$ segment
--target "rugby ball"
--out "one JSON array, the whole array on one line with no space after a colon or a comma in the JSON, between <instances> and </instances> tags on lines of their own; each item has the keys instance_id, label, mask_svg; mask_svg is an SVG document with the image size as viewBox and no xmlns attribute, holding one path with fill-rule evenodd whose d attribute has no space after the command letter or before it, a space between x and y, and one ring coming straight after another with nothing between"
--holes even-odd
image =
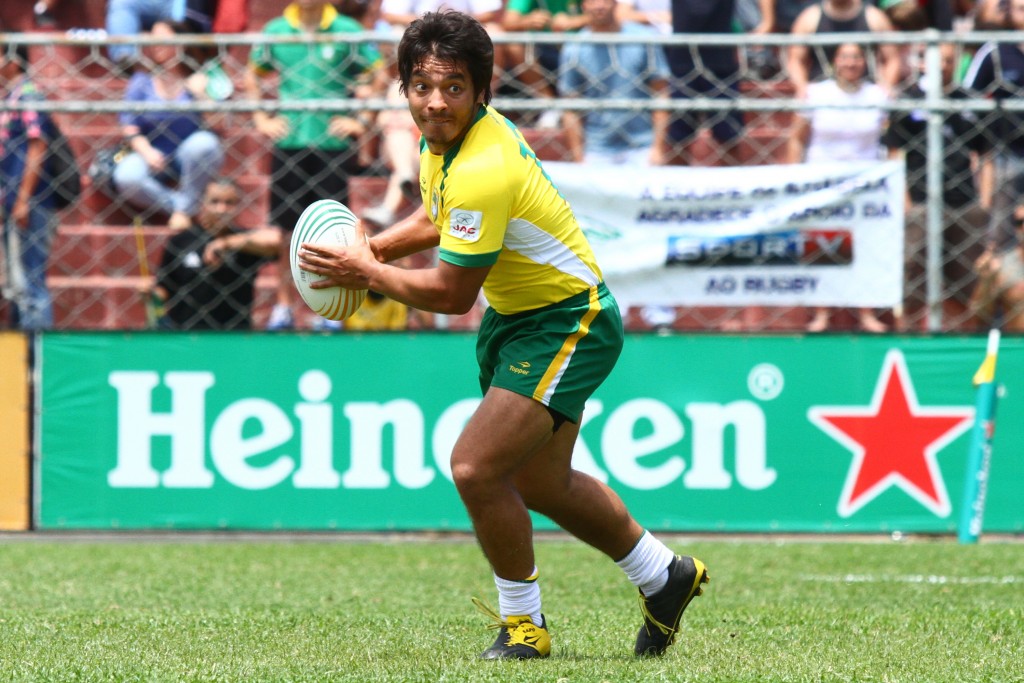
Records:
<instances>
[{"instance_id":1,"label":"rugby ball","mask_svg":"<svg viewBox=\"0 0 1024 683\"><path fill-rule=\"evenodd\" d=\"M303 300L315 313L330 320L341 321L352 315L361 305L367 294L367 289L355 290L336 287L315 290L309 285L325 278L300 269L298 263L298 253L302 243L349 246L354 244L357 237L356 228L357 218L345 205L335 200L326 199L314 202L303 211L293 231L290 246L290 261L293 280Z\"/></svg>"}]
</instances>

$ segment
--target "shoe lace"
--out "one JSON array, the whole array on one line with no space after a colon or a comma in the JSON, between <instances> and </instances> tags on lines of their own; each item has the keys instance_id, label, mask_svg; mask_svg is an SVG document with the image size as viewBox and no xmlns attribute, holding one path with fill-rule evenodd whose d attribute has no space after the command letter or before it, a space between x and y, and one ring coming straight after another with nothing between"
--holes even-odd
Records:
<instances>
[{"instance_id":1,"label":"shoe lace","mask_svg":"<svg viewBox=\"0 0 1024 683\"><path fill-rule=\"evenodd\" d=\"M472 597L471 600L478 610L490 619L491 623L487 624L487 629L499 629L505 627L511 629L515 629L518 624L509 621L505 619L488 603L480 598Z\"/></svg>"},{"instance_id":2,"label":"shoe lace","mask_svg":"<svg viewBox=\"0 0 1024 683\"><path fill-rule=\"evenodd\" d=\"M658 629L663 635L670 636L676 630L663 624L653 616L648 607L647 599L642 592L639 595L639 602L641 611L644 618L644 625L650 635L650 626L652 625Z\"/></svg>"}]
</instances>

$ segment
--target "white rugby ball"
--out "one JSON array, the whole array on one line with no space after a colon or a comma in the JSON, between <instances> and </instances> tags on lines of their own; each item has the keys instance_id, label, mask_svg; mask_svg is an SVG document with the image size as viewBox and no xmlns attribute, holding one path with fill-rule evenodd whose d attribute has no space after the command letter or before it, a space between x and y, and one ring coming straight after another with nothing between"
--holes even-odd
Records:
<instances>
[{"instance_id":1,"label":"white rugby ball","mask_svg":"<svg viewBox=\"0 0 1024 683\"><path fill-rule=\"evenodd\" d=\"M325 318L338 321L348 318L361 306L367 294L367 289L356 290L337 287L314 289L309 285L325 278L300 269L298 263L298 253L302 243L350 246L356 242L356 217L345 205L335 200L327 199L314 202L303 211L293 231L290 246L290 261L293 280L304 302L316 313Z\"/></svg>"}]
</instances>

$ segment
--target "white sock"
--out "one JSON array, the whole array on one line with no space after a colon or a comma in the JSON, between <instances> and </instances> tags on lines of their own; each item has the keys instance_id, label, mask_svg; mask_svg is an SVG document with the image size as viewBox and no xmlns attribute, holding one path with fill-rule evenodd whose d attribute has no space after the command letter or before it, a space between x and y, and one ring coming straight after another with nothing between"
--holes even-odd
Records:
<instances>
[{"instance_id":1,"label":"white sock","mask_svg":"<svg viewBox=\"0 0 1024 683\"><path fill-rule=\"evenodd\" d=\"M537 582L538 571L535 566L531 576L523 580L512 580L504 579L495 574L493 579L498 590L499 610L502 617L529 615L535 625L542 626L541 607L541 595L539 583Z\"/></svg>"},{"instance_id":2,"label":"white sock","mask_svg":"<svg viewBox=\"0 0 1024 683\"><path fill-rule=\"evenodd\" d=\"M627 556L615 563L626 573L628 579L646 596L654 595L664 587L668 579L668 566L676 555L659 540L646 530L637 543Z\"/></svg>"}]
</instances>

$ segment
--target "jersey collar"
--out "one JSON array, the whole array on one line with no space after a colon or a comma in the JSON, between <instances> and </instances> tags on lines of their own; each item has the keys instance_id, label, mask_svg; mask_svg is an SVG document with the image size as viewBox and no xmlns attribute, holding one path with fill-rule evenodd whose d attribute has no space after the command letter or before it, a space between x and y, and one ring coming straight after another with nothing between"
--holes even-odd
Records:
<instances>
[{"instance_id":1,"label":"jersey collar","mask_svg":"<svg viewBox=\"0 0 1024 683\"><path fill-rule=\"evenodd\" d=\"M467 127L466 132L460 140L448 150L444 153L443 157L445 166L451 163L457 154L466 138L472 129L480 120L486 116L488 107L486 104L481 104L471 124Z\"/></svg>"}]
</instances>

